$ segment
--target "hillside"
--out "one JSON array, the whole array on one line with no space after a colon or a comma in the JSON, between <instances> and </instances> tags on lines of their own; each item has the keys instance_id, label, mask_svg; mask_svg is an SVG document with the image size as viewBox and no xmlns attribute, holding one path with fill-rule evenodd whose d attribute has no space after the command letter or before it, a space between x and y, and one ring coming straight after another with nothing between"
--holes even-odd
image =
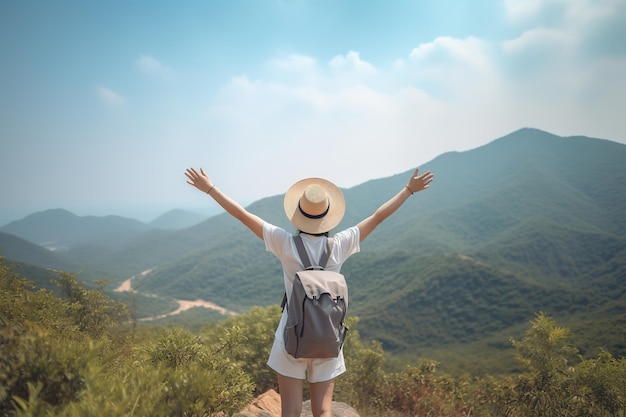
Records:
<instances>
[{"instance_id":1,"label":"hillside","mask_svg":"<svg viewBox=\"0 0 626 417\"><path fill-rule=\"evenodd\" d=\"M171 210L158 217L149 223L149 226L156 229L171 230L178 230L193 226L207 219L207 216L201 214L179 209Z\"/></svg>"},{"instance_id":2,"label":"hillside","mask_svg":"<svg viewBox=\"0 0 626 417\"><path fill-rule=\"evenodd\" d=\"M436 173L432 188L411 198L363 243L361 253L348 261L342 268L351 286L351 314L360 317L359 330L363 338L381 340L386 351L408 360L425 355L438 359L453 357L465 369L488 366L489 358L510 354L508 338L517 336L538 311L545 311L581 335L583 349L590 352L602 345L618 355L626 355L626 341L612 329L626 323L626 146L605 140L582 137L560 137L534 129L522 129L474 150L444 154L419 168ZM86 246L68 250L64 255L95 267L117 282L136 275L133 285L143 292L189 300L204 299L241 313L256 305L279 304L283 293L279 261L265 251L263 243L227 214L220 214L182 230L150 230L115 246ZM410 171L371 181L343 191L348 204L346 214L338 229L356 224L404 186ZM251 203L248 209L266 220L291 230L282 211L282 194ZM461 353L483 358L475 364Z\"/></svg>"},{"instance_id":3,"label":"hillside","mask_svg":"<svg viewBox=\"0 0 626 417\"><path fill-rule=\"evenodd\" d=\"M362 245L362 252L343 267L350 283L353 314L361 318L359 329L363 337L381 340L387 350L399 354L472 343L498 336L493 346L506 346L514 331L543 309L563 321L581 314L595 315L600 328L611 328L617 315L598 312L609 298L603 288L590 286L590 280L604 283L622 296L612 301L624 308L626 229L626 164L626 146L609 141L580 137L563 138L533 129L524 129L468 152L443 154L421 168L434 171L437 177L431 189L412 198ZM265 305L279 302L281 290L279 262L264 251L263 244L225 214L197 226L207 231L202 247L160 267L142 282L147 291L168 293L180 298L199 297L217 302L231 309L244 311L254 304ZM409 171L387 178L374 180L345 191L348 209L340 228L356 223L403 186ZM289 228L282 216L282 195L253 203L248 209L271 222ZM626 355L626 346L613 342L611 346Z\"/></svg>"},{"instance_id":4,"label":"hillside","mask_svg":"<svg viewBox=\"0 0 626 417\"><path fill-rule=\"evenodd\" d=\"M57 274L48 270L58 270L70 272L76 274L87 286L91 287L94 280L110 277L109 273L110 267L103 263L98 264L86 261L75 253L69 253L65 251L54 251L35 244L16 236L0 232L0 256L17 265L16 272L33 281L38 285L45 288L57 288L49 281Z\"/></svg>"}]
</instances>

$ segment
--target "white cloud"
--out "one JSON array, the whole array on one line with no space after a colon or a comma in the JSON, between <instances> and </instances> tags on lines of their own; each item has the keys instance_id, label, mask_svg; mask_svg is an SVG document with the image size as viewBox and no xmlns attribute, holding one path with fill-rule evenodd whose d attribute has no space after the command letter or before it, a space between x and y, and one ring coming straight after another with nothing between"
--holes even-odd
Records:
<instances>
[{"instance_id":1,"label":"white cloud","mask_svg":"<svg viewBox=\"0 0 626 417\"><path fill-rule=\"evenodd\" d=\"M424 43L412 50L409 56L409 60L415 80L429 80L442 84L446 84L470 77L479 77L492 76L494 70L493 53L493 45L476 37L471 37L464 39L459 39L451 37L440 37L429 43Z\"/></svg>"},{"instance_id":2,"label":"white cloud","mask_svg":"<svg viewBox=\"0 0 626 417\"><path fill-rule=\"evenodd\" d=\"M270 63L275 69L287 71L292 71L303 72L315 70L316 66L316 60L308 56L297 54L291 54L286 58L278 59L274 59L270 60Z\"/></svg>"},{"instance_id":3,"label":"white cloud","mask_svg":"<svg viewBox=\"0 0 626 417\"><path fill-rule=\"evenodd\" d=\"M157 59L149 55L142 55L135 61L135 65L138 70L143 73L151 76L162 77L170 76L173 72L173 70L164 65Z\"/></svg>"},{"instance_id":4,"label":"white cloud","mask_svg":"<svg viewBox=\"0 0 626 417\"><path fill-rule=\"evenodd\" d=\"M504 5L507 18L511 21L517 23L523 23L534 26L543 26L578 27L613 19L620 15L623 17L626 9L623 0L504 0Z\"/></svg>"},{"instance_id":5,"label":"white cloud","mask_svg":"<svg viewBox=\"0 0 626 417\"><path fill-rule=\"evenodd\" d=\"M517 21L534 17L538 13L539 13L543 6L546 2L546 0L504 0L505 11L508 18L513 21Z\"/></svg>"},{"instance_id":6,"label":"white cloud","mask_svg":"<svg viewBox=\"0 0 626 417\"><path fill-rule=\"evenodd\" d=\"M295 86L307 86L329 91L358 86L370 83L377 78L378 71L372 64L360 58L360 53L351 50L345 56L339 55L334 57L324 66L319 66L317 60L309 56L294 54L284 58L270 60L268 66L270 73L266 76L270 79L274 79L280 84ZM301 89L297 87L299 94Z\"/></svg>"},{"instance_id":7,"label":"white cloud","mask_svg":"<svg viewBox=\"0 0 626 417\"><path fill-rule=\"evenodd\" d=\"M537 28L527 31L517 38L510 40L502 41L503 50L508 53L519 53L530 50L539 50L549 49L555 51L565 47L570 50L574 45L574 40L569 32L560 30L541 28Z\"/></svg>"},{"instance_id":8,"label":"white cloud","mask_svg":"<svg viewBox=\"0 0 626 417\"><path fill-rule=\"evenodd\" d=\"M124 105L126 101L124 97L118 93L111 89L103 86L98 86L96 89L98 96L105 102L110 105L117 106Z\"/></svg>"},{"instance_id":9,"label":"white cloud","mask_svg":"<svg viewBox=\"0 0 626 417\"><path fill-rule=\"evenodd\" d=\"M328 64L331 69L335 70L354 71L359 73L368 74L373 74L378 73L376 69L373 65L368 62L361 59L359 53L354 51L350 51L344 56L338 55L332 58Z\"/></svg>"}]
</instances>

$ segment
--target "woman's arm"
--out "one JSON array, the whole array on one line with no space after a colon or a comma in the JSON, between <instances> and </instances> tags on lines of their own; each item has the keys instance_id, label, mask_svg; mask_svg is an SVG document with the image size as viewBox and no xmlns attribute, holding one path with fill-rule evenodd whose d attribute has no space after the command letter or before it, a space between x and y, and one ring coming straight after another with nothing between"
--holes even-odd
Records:
<instances>
[{"instance_id":1,"label":"woman's arm","mask_svg":"<svg viewBox=\"0 0 626 417\"><path fill-rule=\"evenodd\" d=\"M406 186L392 198L382 205L370 216L363 220L357 225L360 233L360 241L362 241L380 224L391 215L413 194L428 188L433 179L433 174L429 171L421 175L418 175L420 169L416 169Z\"/></svg>"},{"instance_id":2,"label":"woman's arm","mask_svg":"<svg viewBox=\"0 0 626 417\"><path fill-rule=\"evenodd\" d=\"M188 179L187 183L206 193L210 196L228 213L248 227L253 233L263 240L263 226L265 221L259 217L249 212L238 203L216 188L205 172L201 168L199 173L193 168L188 168L185 173Z\"/></svg>"}]
</instances>

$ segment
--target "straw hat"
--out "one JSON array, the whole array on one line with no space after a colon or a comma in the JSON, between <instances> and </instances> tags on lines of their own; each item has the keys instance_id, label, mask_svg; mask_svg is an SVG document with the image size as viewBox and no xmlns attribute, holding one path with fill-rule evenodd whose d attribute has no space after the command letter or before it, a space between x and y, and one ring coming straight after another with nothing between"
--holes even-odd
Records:
<instances>
[{"instance_id":1,"label":"straw hat","mask_svg":"<svg viewBox=\"0 0 626 417\"><path fill-rule=\"evenodd\" d=\"M307 233L314 234L325 233L337 226L343 217L345 210L345 201L342 191L330 181L320 178L307 178L297 182L290 187L285 194L284 201L284 209L288 219L297 229Z\"/></svg>"}]
</instances>

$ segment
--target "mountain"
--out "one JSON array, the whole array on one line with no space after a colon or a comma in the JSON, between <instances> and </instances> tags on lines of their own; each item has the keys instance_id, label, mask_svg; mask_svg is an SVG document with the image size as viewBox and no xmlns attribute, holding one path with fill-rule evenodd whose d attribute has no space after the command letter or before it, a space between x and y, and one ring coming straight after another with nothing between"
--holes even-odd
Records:
<instances>
[{"instance_id":1,"label":"mountain","mask_svg":"<svg viewBox=\"0 0 626 417\"><path fill-rule=\"evenodd\" d=\"M626 355L623 332L616 332L626 321L626 146L612 141L577 136L562 137L526 127L471 151L446 153L420 167L420 171L432 170L436 176L431 188L412 197L362 243L361 252L345 263L343 270L350 286L351 314L360 318L358 329L363 339L378 339L390 354L410 360L420 357L454 361L464 370L494 372L492 358L511 355L509 337L521 338L533 315L542 310L581 334L578 341L586 353L603 346L616 355ZM133 286L142 292L188 300L204 299L234 311L279 303L283 293L280 262L264 250L264 243L224 212L181 230L149 230L117 245L99 249L71 248L63 254L71 259L89 263L119 282L134 275ZM356 224L404 186L411 170L385 178L375 179L344 191L347 203L346 215L336 230ZM293 231L282 211L282 194L254 202L247 209L272 223Z\"/></svg>"},{"instance_id":2,"label":"mountain","mask_svg":"<svg viewBox=\"0 0 626 417\"><path fill-rule=\"evenodd\" d=\"M537 311L544 311L560 320L583 323L582 317L594 317L595 327L609 333L626 309L626 146L615 142L584 137L561 137L534 129L522 129L471 151L446 153L419 168L436 173L432 188L411 198L363 243L361 253L348 261L343 269L351 288L351 313L360 317L359 331L363 337L380 340L387 351L399 354L437 353L438 349L473 344L496 337L493 346L507 346L509 337L517 334ZM279 262L264 250L263 243L226 214L219 215L168 239L193 241L184 254L174 254L140 282L145 291L187 299L205 298L233 310L246 310L252 306L278 303L282 293ZM386 178L373 180L344 191L348 206L345 217L338 229L357 223L404 186L410 171ZM247 208L269 222L291 229L282 212L282 196L273 196L254 203ZM626 355L626 347L618 337L607 342L607 347ZM585 349L594 349L593 340L587 340ZM136 246L132 252L138 257L142 250Z\"/></svg>"},{"instance_id":3,"label":"mountain","mask_svg":"<svg viewBox=\"0 0 626 417\"><path fill-rule=\"evenodd\" d=\"M64 271L76 274L86 285L91 286L93 281L107 277L110 267L103 264L99 266L89 262L73 253L70 257L69 252L50 250L14 235L0 232L0 256L15 264L19 274L35 282L38 286L56 289L56 285L50 285L50 277L56 277L58 271Z\"/></svg>"},{"instance_id":4,"label":"mountain","mask_svg":"<svg viewBox=\"0 0 626 417\"><path fill-rule=\"evenodd\" d=\"M62 270L70 271L75 269L76 265L73 261L67 258L62 254L48 250L19 237L5 233L0 233L0 256L15 262L22 262L35 265Z\"/></svg>"},{"instance_id":5,"label":"mountain","mask_svg":"<svg viewBox=\"0 0 626 417\"><path fill-rule=\"evenodd\" d=\"M177 230L186 228L197 224L207 219L207 216L201 214L179 209L175 209L167 212L157 218L149 223L149 226L156 229L171 230Z\"/></svg>"},{"instance_id":6,"label":"mountain","mask_svg":"<svg viewBox=\"0 0 626 417\"><path fill-rule=\"evenodd\" d=\"M62 209L51 209L45 211L32 214L22 219L10 223L0 228L1 232L15 235L53 251L66 251L86 244L109 245L119 244L136 237L150 229L148 225L137 220L112 215L104 217L88 216L81 217Z\"/></svg>"}]
</instances>

